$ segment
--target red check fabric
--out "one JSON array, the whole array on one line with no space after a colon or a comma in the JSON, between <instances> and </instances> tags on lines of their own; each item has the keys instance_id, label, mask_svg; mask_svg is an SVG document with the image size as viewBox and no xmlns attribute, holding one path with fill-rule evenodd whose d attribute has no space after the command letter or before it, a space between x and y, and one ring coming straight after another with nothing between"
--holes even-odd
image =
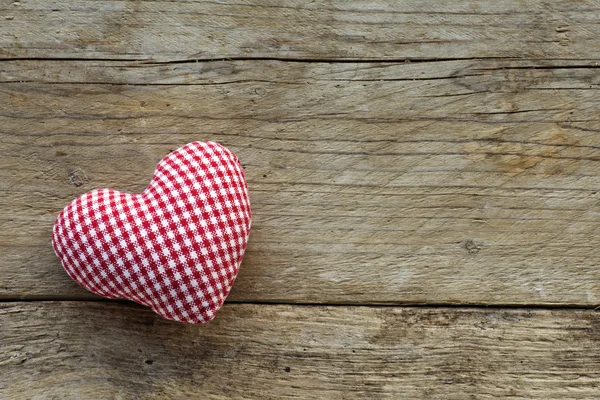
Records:
<instances>
[{"instance_id":1,"label":"red check fabric","mask_svg":"<svg viewBox=\"0 0 600 400\"><path fill-rule=\"evenodd\" d=\"M251 212L248 192L243 170L237 157L225 147L213 142L195 142L186 145L170 154L159 163L150 184L142 194L129 194L110 189L92 190L69 203L58 217L53 228L53 247L66 271L79 285L96 294L110 298L125 298L150 307L164 318L191 323L201 323L213 319L229 292L238 273L248 240L251 223Z\"/></svg>"}]
</instances>

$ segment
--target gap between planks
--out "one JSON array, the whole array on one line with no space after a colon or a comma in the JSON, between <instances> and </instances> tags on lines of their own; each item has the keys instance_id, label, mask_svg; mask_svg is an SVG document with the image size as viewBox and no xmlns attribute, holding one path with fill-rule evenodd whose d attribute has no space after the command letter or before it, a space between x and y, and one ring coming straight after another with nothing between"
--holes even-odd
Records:
<instances>
[{"instance_id":1,"label":"gap between planks","mask_svg":"<svg viewBox=\"0 0 600 400\"><path fill-rule=\"evenodd\" d=\"M506 57L451 57L429 58L407 57L386 59L370 58L344 58L340 59L322 58L253 57L224 57L179 59L160 61L156 61L146 58L105 58L83 57L7 57L0 58L0 62L38 61L45 62L131 62L143 65L164 65L198 63L228 62L237 61L249 62L272 61L291 63L360 64L367 64L371 63L384 64L419 63L428 63L462 61L579 61L593 62L593 59L583 58L558 58ZM582 64L578 65L507 67L502 69L549 69L600 68L600 65L591 65Z\"/></svg>"},{"instance_id":2,"label":"gap between planks","mask_svg":"<svg viewBox=\"0 0 600 400\"><path fill-rule=\"evenodd\" d=\"M284 306L305 307L340 307L389 308L412 308L435 309L483 309L496 310L511 309L558 310L600 310L600 305L586 305L570 303L542 304L530 303L532 304L509 304L459 303L433 303L401 302L397 303L371 302L367 303L353 302L331 302L323 303L313 302L271 301L267 300L263 301L251 301L229 300L223 304L236 305ZM11 303L85 302L106 303L123 304L135 306L142 308L146 307L126 299L110 299L98 297L83 298L81 297L70 297L60 296L56 297L48 296L29 296L26 298L4 298L0 296L0 302Z\"/></svg>"}]
</instances>

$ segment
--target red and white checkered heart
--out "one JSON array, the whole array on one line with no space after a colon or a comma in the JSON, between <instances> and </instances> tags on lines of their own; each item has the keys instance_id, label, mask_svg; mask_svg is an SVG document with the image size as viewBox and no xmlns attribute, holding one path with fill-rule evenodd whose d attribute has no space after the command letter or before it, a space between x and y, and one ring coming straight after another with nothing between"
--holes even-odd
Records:
<instances>
[{"instance_id":1,"label":"red and white checkered heart","mask_svg":"<svg viewBox=\"0 0 600 400\"><path fill-rule=\"evenodd\" d=\"M226 298L237 275L248 240L251 222L251 213L247 186L242 168L236 156L223 146L212 142L195 142L186 145L161 160L148 187L142 194L128 194L109 189L93 190L72 201L58 216L53 228L53 247L68 274L81 286L96 294L110 298L125 298L150 307L164 318L193 323L199 323L211 320Z\"/></svg>"}]
</instances>

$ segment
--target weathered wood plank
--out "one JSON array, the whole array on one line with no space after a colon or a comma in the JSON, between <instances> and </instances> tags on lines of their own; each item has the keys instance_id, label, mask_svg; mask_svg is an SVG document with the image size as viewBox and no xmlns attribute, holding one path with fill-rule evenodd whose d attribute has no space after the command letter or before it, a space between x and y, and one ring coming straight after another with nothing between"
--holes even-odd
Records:
<instances>
[{"instance_id":1,"label":"weathered wood plank","mask_svg":"<svg viewBox=\"0 0 600 400\"><path fill-rule=\"evenodd\" d=\"M600 136L598 75L593 63L510 61L464 61L411 64L363 63L216 62L160 65L107 62L18 62L2 62L0 93L0 135L2 155L0 162L0 297L5 298L84 298L88 295L66 277L50 247L51 226L57 213L70 199L95 187L111 187L128 191L142 191L158 162L168 151L192 140L217 140L237 151L245 165L254 209L253 229L247 256L230 298L239 301L354 303L589 304L600 304L600 261L598 228L600 219Z\"/></svg>"},{"instance_id":2,"label":"weathered wood plank","mask_svg":"<svg viewBox=\"0 0 600 400\"><path fill-rule=\"evenodd\" d=\"M52 398L69 399L92 398L249 398L273 399L288 398L349 399L353 398L468 399L595 399L600 390L600 313L589 310L555 310L459 309L236 305L226 305L214 321L204 326L184 325L163 320L151 312L130 304L71 302L47 303L1 303L0 311L0 397L7 400L29 398Z\"/></svg>"},{"instance_id":3,"label":"weathered wood plank","mask_svg":"<svg viewBox=\"0 0 600 400\"><path fill-rule=\"evenodd\" d=\"M600 7L595 0L568 2L534 0L524 3L519 0L451 1L317 1L308 3L296 0L222 2L204 1L95 1L87 0L65 1L20 0L0 2L0 57L56 57L169 60L244 57L263 57L325 59L415 59L503 57L550 58L588 58L597 50L600 33Z\"/></svg>"}]
</instances>

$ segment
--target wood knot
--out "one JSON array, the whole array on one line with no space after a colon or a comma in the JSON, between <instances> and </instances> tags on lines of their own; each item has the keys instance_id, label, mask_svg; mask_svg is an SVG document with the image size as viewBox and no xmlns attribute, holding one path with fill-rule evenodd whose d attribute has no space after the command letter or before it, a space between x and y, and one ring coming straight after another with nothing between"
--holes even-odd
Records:
<instances>
[{"instance_id":1,"label":"wood knot","mask_svg":"<svg viewBox=\"0 0 600 400\"><path fill-rule=\"evenodd\" d=\"M463 246L467 251L470 254L476 254L481 250L481 246L477 245L473 240L469 239L465 241Z\"/></svg>"},{"instance_id":2,"label":"wood knot","mask_svg":"<svg viewBox=\"0 0 600 400\"><path fill-rule=\"evenodd\" d=\"M22 364L26 362L27 360L31 358L31 355L27 353L23 353L17 352L10 356L9 360L13 363L18 364Z\"/></svg>"},{"instance_id":3,"label":"wood knot","mask_svg":"<svg viewBox=\"0 0 600 400\"><path fill-rule=\"evenodd\" d=\"M86 174L82 169L76 168L78 169L75 169L69 173L69 183L74 186L79 187L89 182L89 179Z\"/></svg>"}]
</instances>

